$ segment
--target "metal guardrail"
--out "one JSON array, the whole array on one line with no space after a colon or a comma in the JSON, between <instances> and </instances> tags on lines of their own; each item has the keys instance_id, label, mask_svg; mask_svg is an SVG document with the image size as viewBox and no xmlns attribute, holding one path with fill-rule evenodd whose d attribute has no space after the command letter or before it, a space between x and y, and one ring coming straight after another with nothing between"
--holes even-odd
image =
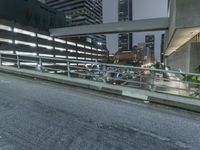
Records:
<instances>
[{"instance_id":1,"label":"metal guardrail","mask_svg":"<svg viewBox=\"0 0 200 150\"><path fill-rule=\"evenodd\" d=\"M55 73L64 75L69 77L80 78L91 80L99 82L104 82L110 84L124 86L128 87L139 88L156 92L161 92L183 96L191 96L200 99L199 94L200 96L200 74L189 73L169 70L162 70L150 68L145 68L130 66L119 65L102 63L85 61L73 60L50 57L30 56L24 55L8 54L0 53L0 65L5 65L14 66L18 68L24 68L42 72L51 73ZM189 78L193 78L197 82L191 81L186 80Z\"/></svg>"}]
</instances>

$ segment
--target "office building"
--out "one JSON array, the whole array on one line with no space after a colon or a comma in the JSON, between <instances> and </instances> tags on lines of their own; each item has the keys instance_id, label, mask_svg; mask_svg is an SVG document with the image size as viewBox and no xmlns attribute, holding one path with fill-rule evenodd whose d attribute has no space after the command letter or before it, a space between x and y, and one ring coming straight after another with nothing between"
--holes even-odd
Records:
<instances>
[{"instance_id":1,"label":"office building","mask_svg":"<svg viewBox=\"0 0 200 150\"><path fill-rule=\"evenodd\" d=\"M132 2L133 4L132 0L119 0L119 4L118 8L119 14L118 19L119 17L119 22L127 21L131 21L133 18L132 12L133 14L132 6ZM123 34L119 34L119 50L121 51L132 50L133 42L132 43L133 38L132 33L121 33Z\"/></svg>"},{"instance_id":2,"label":"office building","mask_svg":"<svg viewBox=\"0 0 200 150\"><path fill-rule=\"evenodd\" d=\"M151 63L154 63L155 59L155 35L146 35L145 38L146 47L148 48L150 52L149 51L149 55Z\"/></svg>"},{"instance_id":3,"label":"office building","mask_svg":"<svg viewBox=\"0 0 200 150\"><path fill-rule=\"evenodd\" d=\"M103 23L103 21L102 16L103 18L102 9L102 0L57 0L46 0L46 4L50 7L55 9L59 11L64 13L66 18L67 26L77 26L84 25L99 24ZM96 45L100 47L106 47L106 40L105 36L101 35L91 35L93 36L81 37L77 38L77 37L72 39L93 44L94 45Z\"/></svg>"},{"instance_id":4,"label":"office building","mask_svg":"<svg viewBox=\"0 0 200 150\"><path fill-rule=\"evenodd\" d=\"M150 51L148 47L146 47L146 43L138 43L138 45L135 45L132 50L129 51L125 50L127 51L121 51L119 50L114 56L114 62L117 64L130 65L137 66L139 67L143 65L143 66L147 66L147 65L151 64L151 55Z\"/></svg>"},{"instance_id":5,"label":"office building","mask_svg":"<svg viewBox=\"0 0 200 150\"><path fill-rule=\"evenodd\" d=\"M49 34L49 27L60 27L65 26L65 16L63 13L55 11L54 9L50 8L43 4L37 1L11 0L7 0L5 1L0 1L0 53L9 54L23 55L27 60L31 56L42 57L46 57L54 59L56 58L63 59L79 60L84 61L93 61L106 62L108 58L108 50L94 46L80 42L76 42L71 40L67 40L51 37ZM42 65L45 67L51 66L56 68L65 69L67 64L63 62L59 63L55 61L47 61ZM16 65L12 63L8 63L4 61L3 64ZM51 24L51 19L55 21L54 24ZM28 66L34 65L26 63ZM16 5L12 4L13 1ZM40 13L41 17L38 17Z\"/></svg>"},{"instance_id":6,"label":"office building","mask_svg":"<svg viewBox=\"0 0 200 150\"><path fill-rule=\"evenodd\" d=\"M126 65L141 66L142 65L141 52L139 49L135 49L131 51L119 51L115 54L114 59L114 63L117 64L122 65Z\"/></svg>"}]
</instances>

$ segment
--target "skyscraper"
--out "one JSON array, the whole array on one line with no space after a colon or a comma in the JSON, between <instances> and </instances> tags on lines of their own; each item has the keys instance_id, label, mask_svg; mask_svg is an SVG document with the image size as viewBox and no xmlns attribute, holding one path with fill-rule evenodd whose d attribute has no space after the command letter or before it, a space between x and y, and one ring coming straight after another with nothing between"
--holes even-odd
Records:
<instances>
[{"instance_id":1,"label":"skyscraper","mask_svg":"<svg viewBox=\"0 0 200 150\"><path fill-rule=\"evenodd\" d=\"M161 53L160 58L160 62L163 63L164 63L164 46L165 34L162 34L161 37L161 51L160 55Z\"/></svg>"},{"instance_id":2,"label":"skyscraper","mask_svg":"<svg viewBox=\"0 0 200 150\"><path fill-rule=\"evenodd\" d=\"M103 18L102 7L102 0L58 0L46 0L46 4L51 7L55 9L64 13L65 13L66 18L67 26L77 26L84 25L97 24L101 24L103 21L102 16ZM92 36L82 37L78 39L90 43L101 46L105 46L106 45L106 41L105 36L101 35L94 35L96 36Z\"/></svg>"},{"instance_id":3,"label":"skyscraper","mask_svg":"<svg viewBox=\"0 0 200 150\"><path fill-rule=\"evenodd\" d=\"M126 21L131 21L133 18L132 12L133 14L132 6L132 2L133 4L132 0L119 0L119 7L118 9L119 13L118 11L119 17L118 15L119 19L119 22ZM119 49L120 51L127 50L132 50L132 39L133 41L132 33L121 33L123 34L119 34Z\"/></svg>"},{"instance_id":4,"label":"skyscraper","mask_svg":"<svg viewBox=\"0 0 200 150\"><path fill-rule=\"evenodd\" d=\"M152 63L155 61L155 35L146 35L145 38L146 47L148 48L150 52L150 56L149 56Z\"/></svg>"}]
</instances>

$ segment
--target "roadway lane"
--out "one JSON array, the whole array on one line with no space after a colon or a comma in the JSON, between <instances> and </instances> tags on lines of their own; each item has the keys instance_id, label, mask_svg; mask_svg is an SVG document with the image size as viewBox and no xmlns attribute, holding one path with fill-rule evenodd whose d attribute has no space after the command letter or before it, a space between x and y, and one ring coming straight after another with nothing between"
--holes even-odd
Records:
<instances>
[{"instance_id":1,"label":"roadway lane","mask_svg":"<svg viewBox=\"0 0 200 150\"><path fill-rule=\"evenodd\" d=\"M43 81L22 78L0 73L0 150L135 150L188 150L199 150L200 146L200 118L199 114L155 105L138 103L138 102L127 103L120 101L120 97L111 96L103 94L103 95L83 89L65 86Z\"/></svg>"}]
</instances>

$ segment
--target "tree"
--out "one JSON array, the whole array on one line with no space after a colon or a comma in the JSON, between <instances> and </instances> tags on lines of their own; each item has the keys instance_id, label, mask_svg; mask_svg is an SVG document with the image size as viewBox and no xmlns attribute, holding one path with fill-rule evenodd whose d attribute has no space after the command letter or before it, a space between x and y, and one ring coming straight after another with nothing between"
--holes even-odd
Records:
<instances>
[{"instance_id":1,"label":"tree","mask_svg":"<svg viewBox=\"0 0 200 150\"><path fill-rule=\"evenodd\" d=\"M197 83L200 83L200 76L194 76L191 75L189 76L184 77L183 81L184 80L185 81ZM195 93L191 94L191 96L196 98L200 98L200 93L198 92L193 92ZM200 64L194 71L193 73L200 74ZM200 85L197 85L196 88L199 92L200 90Z\"/></svg>"}]
</instances>

